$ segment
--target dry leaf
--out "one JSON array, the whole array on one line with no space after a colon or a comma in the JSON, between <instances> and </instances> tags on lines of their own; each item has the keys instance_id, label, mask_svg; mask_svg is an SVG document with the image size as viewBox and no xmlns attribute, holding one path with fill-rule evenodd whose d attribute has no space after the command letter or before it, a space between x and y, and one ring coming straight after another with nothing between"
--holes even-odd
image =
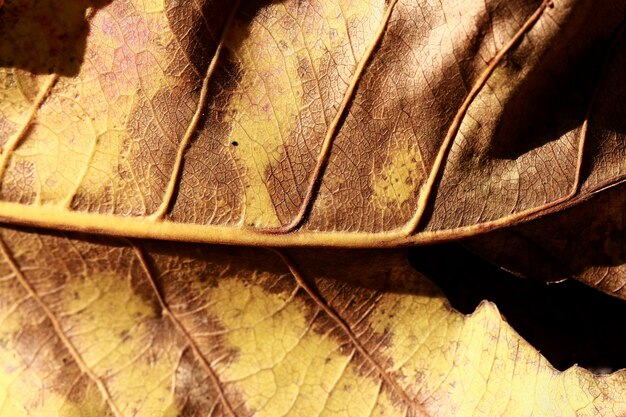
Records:
<instances>
[{"instance_id":1,"label":"dry leaf","mask_svg":"<svg viewBox=\"0 0 626 417\"><path fill-rule=\"evenodd\" d=\"M408 267L402 252L282 251L124 240L116 238L147 238L244 245L394 246L471 236L574 206L621 182L625 174L624 73L626 54L622 26L625 0L600 2L578 0L536 1L411 2L403 0L165 1L14 0L0 3L0 218L6 223L98 233L66 236L59 231L0 229L0 416L164 417L221 415L432 416L622 415L626 413L624 372L599 377L577 367L558 373L502 320L494 305L486 302L470 317L454 312L431 282Z\"/></svg>"},{"instance_id":2,"label":"dry leaf","mask_svg":"<svg viewBox=\"0 0 626 417\"><path fill-rule=\"evenodd\" d=\"M85 35L84 61L73 78L59 70L50 75L33 75L33 61L75 54L80 48L56 51L56 39L20 61L28 44L23 31L55 13L58 1L32 11L28 2L7 3L0 28L15 49L2 43L0 129L2 136L0 217L10 222L127 236L242 244L372 246L395 245L468 236L554 210L623 179L625 151L622 71L626 57L621 27L625 2L548 1L411 3L406 1L327 0L264 2L208 1L204 2L118 1L105 5L75 0L66 10L88 10L90 31L52 27L66 37Z\"/></svg>"},{"instance_id":3,"label":"dry leaf","mask_svg":"<svg viewBox=\"0 0 626 417\"><path fill-rule=\"evenodd\" d=\"M111 416L205 416L209 415L304 416L521 416L536 415L617 416L626 413L624 372L599 377L577 367L559 373L503 321L494 305L485 301L471 317L453 311L439 291L406 263L403 252L343 252L338 264L329 253L311 250L289 254L267 250L154 243L137 244L124 241L93 242L80 238L2 229L0 295L0 415Z\"/></svg>"},{"instance_id":4,"label":"dry leaf","mask_svg":"<svg viewBox=\"0 0 626 417\"><path fill-rule=\"evenodd\" d=\"M624 231L625 224L626 188L622 185L598 194L588 201L555 214L521 225L475 238L464 243L484 257L518 274L549 281L555 281L574 277L591 286L618 297L626 298L626 279L624 274L626 266L626 235Z\"/></svg>"}]
</instances>

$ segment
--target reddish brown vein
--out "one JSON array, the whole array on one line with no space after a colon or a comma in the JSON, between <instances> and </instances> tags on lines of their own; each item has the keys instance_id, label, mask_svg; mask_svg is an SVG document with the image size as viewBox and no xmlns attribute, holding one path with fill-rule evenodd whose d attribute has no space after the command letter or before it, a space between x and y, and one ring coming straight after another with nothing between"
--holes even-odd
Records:
<instances>
[{"instance_id":1,"label":"reddish brown vein","mask_svg":"<svg viewBox=\"0 0 626 417\"><path fill-rule=\"evenodd\" d=\"M51 323L56 334L79 367L81 371L91 379L97 386L114 415L118 417L122 417L122 413L114 402L108 389L100 377L91 371L84 361L76 348L64 332L60 323L54 313L47 305L35 290L23 273L3 239L0 236L0 251L13 272L20 283L25 289L29 295L40 307Z\"/></svg>"},{"instance_id":2,"label":"reddish brown vein","mask_svg":"<svg viewBox=\"0 0 626 417\"><path fill-rule=\"evenodd\" d=\"M398 0L391 0L383 17L382 22L373 40L370 44L356 68L354 74L335 115L326 132L316 164L298 212L291 222L286 225L274 228L255 229L263 233L280 234L288 233L294 230L300 226L309 212L313 203L318 189L320 185L325 168L329 159L332 146L342 120L353 98L362 75L374 52L380 43L384 35L392 13L395 6Z\"/></svg>"},{"instance_id":3,"label":"reddish brown vein","mask_svg":"<svg viewBox=\"0 0 626 417\"><path fill-rule=\"evenodd\" d=\"M383 380L400 396L407 407L416 412L418 416L425 417L429 416L422 404L419 403L410 397L406 392L386 371L371 355L361 343L349 326L339 315L308 283L305 277L299 270L294 261L284 252L277 249L270 249L276 253L287 266L297 283L307 294L343 331L347 336L355 348L378 373Z\"/></svg>"},{"instance_id":4,"label":"reddish brown vein","mask_svg":"<svg viewBox=\"0 0 626 417\"><path fill-rule=\"evenodd\" d=\"M136 256L145 273L148 280L160 305L163 316L168 317L177 329L184 337L191 348L195 356L201 363L203 367L209 376L217 392L220 401L228 415L232 417L237 417L230 403L226 397L220 381L216 373L205 356L203 355L198 346L191 336L191 335L179 320L172 312L166 302L156 282L155 277L142 249L138 245L129 240L130 245L133 249Z\"/></svg>"},{"instance_id":5,"label":"reddish brown vein","mask_svg":"<svg viewBox=\"0 0 626 417\"><path fill-rule=\"evenodd\" d=\"M574 181L570 190L566 195L546 204L526 210L486 223L475 225L484 232L506 225L521 218L540 214L549 210L572 199L578 194L581 184L583 159L588 130L588 125L601 83L608 69L617 41L622 35L626 26L626 20L623 20L618 27L604 59L603 66L591 96L580 131ZM416 227L420 224L416 223L414 229L408 232L407 237L413 234ZM449 238L454 238L457 236L452 236Z\"/></svg>"},{"instance_id":6,"label":"reddish brown vein","mask_svg":"<svg viewBox=\"0 0 626 417\"><path fill-rule=\"evenodd\" d=\"M436 183L440 177L444 163L450 150L454 138L456 137L460 127L471 105L505 56L517 43L530 30L543 14L548 5L553 0L544 0L537 10L530 16L522 26L503 48L497 53L493 59L474 84L454 117L440 148L426 183L420 191L418 201L417 208L415 214L403 228L406 235L413 235L420 224Z\"/></svg>"},{"instance_id":7,"label":"reddish brown vein","mask_svg":"<svg viewBox=\"0 0 626 417\"><path fill-rule=\"evenodd\" d=\"M179 145L171 176L159 208L149 217L154 220L160 220L166 214L170 207L175 190L181 174L184 156L186 150L202 116L202 113L207 101L210 80L216 69L220 55L224 47L226 35L241 1L236 0L234 5L225 23L216 49L203 80L201 91L196 110L191 120Z\"/></svg>"}]
</instances>

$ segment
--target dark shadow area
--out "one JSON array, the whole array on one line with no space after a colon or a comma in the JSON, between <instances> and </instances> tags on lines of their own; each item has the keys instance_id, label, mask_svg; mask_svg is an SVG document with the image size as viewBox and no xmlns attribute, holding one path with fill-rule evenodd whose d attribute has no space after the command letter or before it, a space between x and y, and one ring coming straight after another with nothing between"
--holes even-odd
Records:
<instances>
[{"instance_id":1,"label":"dark shadow area","mask_svg":"<svg viewBox=\"0 0 626 417\"><path fill-rule=\"evenodd\" d=\"M470 249L485 258L517 274L540 280L551 281L574 277L592 286L622 299L626 299L626 184L622 184L606 190L579 204L559 212L525 223L469 239L466 242Z\"/></svg>"},{"instance_id":2,"label":"dark shadow area","mask_svg":"<svg viewBox=\"0 0 626 417\"><path fill-rule=\"evenodd\" d=\"M580 3L573 8L561 28L558 36L550 40L539 61L533 64L519 85L514 85L511 95L502 100L502 109L493 115L494 129L482 144L472 137L461 145L467 161L478 157L482 163L465 168L491 177L490 190L497 189L508 192L499 181L501 173L493 170L502 161L516 161L520 175L518 179L525 192L545 178L557 192L535 187L536 193L551 193L547 202L566 196L571 189L578 162L578 143L584 138L580 189L585 193L624 179L623 163L626 153L623 137L626 127L624 92L626 85L623 81L626 53L625 26L623 5L607 4L600 7L591 3ZM435 228L444 199L449 198L456 182L445 183L440 173L435 189L425 212L421 228ZM512 49L499 65L504 74L509 67L517 75L528 63ZM542 171L540 176L529 174L545 166L553 168Z\"/></svg>"},{"instance_id":3,"label":"dark shadow area","mask_svg":"<svg viewBox=\"0 0 626 417\"><path fill-rule=\"evenodd\" d=\"M588 3L576 6L567 19L558 36L546 50L511 96L504 103L494 132L486 152L490 157L498 159L516 159L546 144L557 140L567 133L581 126L589 109L593 92L600 82L603 68L614 34L614 27L620 23L618 18L605 19L608 7L601 10L604 16L591 12L592 4ZM503 63L504 67L511 67L517 74L527 63L513 52L508 55ZM591 22L589 16L595 16Z\"/></svg>"},{"instance_id":4,"label":"dark shadow area","mask_svg":"<svg viewBox=\"0 0 626 417\"><path fill-rule=\"evenodd\" d=\"M532 150L557 139L568 132L580 128L589 112L591 125L598 124L605 130L623 132L625 120L615 117L596 120L598 114L611 113L611 109L599 102L609 100L621 100L623 88L619 61L623 55L623 48L620 44L623 38L624 10L617 4L599 7L591 2L579 4L573 8L559 34L511 97L505 103L488 151L492 157L502 159L515 159ZM512 53L506 59L504 65L520 70L527 64ZM593 145L595 137L587 137L588 145Z\"/></svg>"},{"instance_id":5,"label":"dark shadow area","mask_svg":"<svg viewBox=\"0 0 626 417\"><path fill-rule=\"evenodd\" d=\"M626 19L621 24L610 54L608 65L597 90L593 107L589 118L589 122L582 175L586 182L583 189L588 190L595 190L617 182L626 175L623 163L626 156L626 142L623 137L626 133L626 84L623 80L626 73Z\"/></svg>"},{"instance_id":6,"label":"dark shadow area","mask_svg":"<svg viewBox=\"0 0 626 417\"><path fill-rule=\"evenodd\" d=\"M35 74L48 74L55 73L66 76L73 76L77 74L83 61L89 27L86 14L89 8L101 8L112 0L5 0L0 10L0 67L20 68Z\"/></svg>"},{"instance_id":7,"label":"dark shadow area","mask_svg":"<svg viewBox=\"0 0 626 417\"><path fill-rule=\"evenodd\" d=\"M413 248L409 252L409 258L414 267L428 276L443 290L453 307L466 314L473 312L481 300L487 299L494 302L510 325L525 339L537 349L560 371L576 364L597 373L605 373L626 367L626 326L622 318L626 316L626 302L610 296L574 280L569 280L556 284L549 284L512 275L467 250L460 243L447 243L433 246Z\"/></svg>"},{"instance_id":8,"label":"dark shadow area","mask_svg":"<svg viewBox=\"0 0 626 417\"><path fill-rule=\"evenodd\" d=\"M292 248L284 251L301 267L304 274L309 277L321 277L347 284L355 291L363 289L386 293L427 295L434 297L441 296L441 292L429 281L416 279L418 275L414 274L407 262L406 251L402 249L352 249L330 248ZM405 266L413 273L407 274L395 273L401 269Z\"/></svg>"}]
</instances>

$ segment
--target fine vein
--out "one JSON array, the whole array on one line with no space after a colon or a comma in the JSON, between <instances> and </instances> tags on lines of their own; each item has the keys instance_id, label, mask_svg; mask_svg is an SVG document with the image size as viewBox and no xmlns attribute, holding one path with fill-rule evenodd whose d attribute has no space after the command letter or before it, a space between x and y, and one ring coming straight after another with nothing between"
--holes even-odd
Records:
<instances>
[{"instance_id":1,"label":"fine vein","mask_svg":"<svg viewBox=\"0 0 626 417\"><path fill-rule=\"evenodd\" d=\"M237 417L225 394L220 381L216 373L205 356L202 353L188 331L179 320L172 312L166 302L156 282L156 279L143 251L135 242L129 241L140 264L144 271L149 282L160 305L163 315L168 317L174 325L187 341L197 359L199 360L210 378L217 392L218 397L226 412L231 417Z\"/></svg>"},{"instance_id":2,"label":"fine vein","mask_svg":"<svg viewBox=\"0 0 626 417\"><path fill-rule=\"evenodd\" d=\"M100 377L93 373L84 361L76 348L72 343L64 332L60 323L54 313L47 305L39 295L23 273L18 265L11 252L2 238L0 238L0 251L18 280L28 293L33 300L38 304L50 321L55 332L68 351L83 373L89 377L97 386L111 410L116 417L122 417L122 413L114 402L108 389Z\"/></svg>"},{"instance_id":3,"label":"fine vein","mask_svg":"<svg viewBox=\"0 0 626 417\"><path fill-rule=\"evenodd\" d=\"M234 5L228 18L224 25L220 39L212 59L209 65L203 81L199 100L194 114L179 145L171 176L169 181L162 201L160 207L149 217L154 220L161 220L170 207L175 190L180 177L185 152L201 118L207 100L210 80L217 67L219 58L224 46L227 33L232 21L239 6L240 0L237 0Z\"/></svg>"},{"instance_id":4,"label":"fine vein","mask_svg":"<svg viewBox=\"0 0 626 417\"><path fill-rule=\"evenodd\" d=\"M371 355L365 348L353 332L350 327L328 303L309 284L292 259L283 251L276 249L272 249L281 259L287 266L297 283L318 306L342 329L358 352L362 355L378 373L383 380L400 396L405 404L420 416L425 417L429 415L426 411L423 406L410 397L406 392L386 371Z\"/></svg>"},{"instance_id":5,"label":"fine vein","mask_svg":"<svg viewBox=\"0 0 626 417\"><path fill-rule=\"evenodd\" d=\"M0 151L0 185L1 185L8 162L13 152L24 138L36 118L37 112L50 94L54 86L60 77L58 73L54 73L48 77L36 97L24 123L18 131L9 139L4 147ZM86 11L85 18L87 22L91 22L95 15L97 10L95 7L91 7Z\"/></svg>"},{"instance_id":6,"label":"fine vein","mask_svg":"<svg viewBox=\"0 0 626 417\"><path fill-rule=\"evenodd\" d=\"M405 234L410 235L414 234L419 225L428 204L437 180L439 179L445 160L448 154L453 141L472 103L486 84L498 65L504 57L514 46L534 25L539 20L549 3L553 0L544 0L537 10L531 15L513 37L496 55L474 84L456 114L449 128L440 148L426 183L419 194L417 209L414 215L403 228Z\"/></svg>"},{"instance_id":7,"label":"fine vein","mask_svg":"<svg viewBox=\"0 0 626 417\"><path fill-rule=\"evenodd\" d=\"M476 230L480 232L486 232L496 228L511 224L517 220L526 218L530 219L534 216L548 211L553 208L571 200L578 194L581 184L583 157L587 137L589 120L595 103L601 82L609 66L617 41L623 33L626 26L626 19L620 23L617 29L604 60L602 69L593 91L580 129L576 164L573 184L569 192L563 196L546 204L525 210L491 221L477 224L470 226L461 227L455 230L462 231L467 229L466 235L474 234L470 230ZM415 227L406 233L408 238L416 231L415 229L418 225L419 219L416 219ZM425 207L425 204L422 208L422 214ZM455 234L459 237L459 232ZM451 239L454 238L451 233Z\"/></svg>"},{"instance_id":8,"label":"fine vein","mask_svg":"<svg viewBox=\"0 0 626 417\"><path fill-rule=\"evenodd\" d=\"M342 120L354 96L356 89L364 71L374 52L380 43L384 35L394 7L398 0L391 0L378 31L357 66L354 74L335 115L326 132L316 164L298 212L291 222L285 225L275 228L260 229L258 230L265 233L280 234L289 233L300 226L306 217L310 210L322 178L323 173L330 156L331 149L339 127Z\"/></svg>"},{"instance_id":9,"label":"fine vein","mask_svg":"<svg viewBox=\"0 0 626 417\"><path fill-rule=\"evenodd\" d=\"M0 161L0 184L2 179L6 170L8 162L14 151L27 134L34 121L36 118L37 112L49 95L59 78L59 75L55 73L48 76L38 93L30 109L25 121L17 132L13 136L9 138L7 142L1 150Z\"/></svg>"}]
</instances>

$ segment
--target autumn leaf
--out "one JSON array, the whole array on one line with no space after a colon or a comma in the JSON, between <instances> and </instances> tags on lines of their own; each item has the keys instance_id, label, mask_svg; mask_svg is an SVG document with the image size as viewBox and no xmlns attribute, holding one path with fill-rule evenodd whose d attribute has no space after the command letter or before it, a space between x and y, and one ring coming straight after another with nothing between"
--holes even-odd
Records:
<instances>
[{"instance_id":1,"label":"autumn leaf","mask_svg":"<svg viewBox=\"0 0 626 417\"><path fill-rule=\"evenodd\" d=\"M576 278L593 287L620 298L626 298L624 271L626 260L626 243L624 231L624 208L626 204L626 188L621 185L594 196L588 201L547 217L505 230L496 232L467 241L466 245L483 256L504 267L521 275L549 281L555 281L571 278Z\"/></svg>"},{"instance_id":2,"label":"autumn leaf","mask_svg":"<svg viewBox=\"0 0 626 417\"><path fill-rule=\"evenodd\" d=\"M402 252L343 252L340 264L328 263L329 253L312 251L290 253L265 250L155 243L140 244L114 240L94 242L80 238L3 229L0 247L2 254L0 303L3 307L0 329L0 415L28 415L91 416L322 415L335 416L396 415L435 416L620 415L625 412L623 371L609 376L595 376L577 367L558 373L505 323L492 303L483 303L474 314L465 317L451 309L440 292L407 264Z\"/></svg>"},{"instance_id":3,"label":"autumn leaf","mask_svg":"<svg viewBox=\"0 0 626 417\"><path fill-rule=\"evenodd\" d=\"M598 289L621 298L626 298L624 274L625 250L623 208L626 202L626 190L623 185L608 189L607 179L616 173L618 164L623 164L624 156L622 152L624 141L622 136L626 126L625 100L626 94L623 83L610 81L620 79L626 70L626 58L623 53L614 55L610 68L606 73L606 79L613 85L611 94L598 93L596 117L605 134L593 139L586 151L591 155L583 170L587 178L582 190L590 190L589 194L583 193L566 204L568 208L560 212L520 225L472 239L466 242L471 249L498 264L520 274L549 281L576 278ZM624 50L624 40L622 35L615 44L616 50ZM609 125L617 126L617 132L611 133Z\"/></svg>"},{"instance_id":4,"label":"autumn leaf","mask_svg":"<svg viewBox=\"0 0 626 417\"><path fill-rule=\"evenodd\" d=\"M502 265L553 279L555 259L571 255L571 247L558 245L592 216L587 234L604 243L605 253L615 254L622 246L606 243L605 226L619 234L626 152L623 75L626 63L623 0L606 2L575 0L438 2L394 0L173 1L0 0L0 218L6 226L0 229L0 416L178 417L218 415L431 416L625 415L625 372L600 377L576 366L560 373L505 323L494 305L486 301L469 317L454 311L432 283L409 267L402 251L383 248L470 237L505 228L473 244ZM621 290L599 281L594 250L578 248L582 255L573 269L580 279L621 296ZM543 262L525 264L510 254L539 255ZM538 248L518 243L522 234L542 243ZM609 270L614 278L622 263L619 255ZM294 246L344 247L340 249L298 249ZM347 247L369 247L369 251L347 251Z\"/></svg>"},{"instance_id":5,"label":"autumn leaf","mask_svg":"<svg viewBox=\"0 0 626 417\"><path fill-rule=\"evenodd\" d=\"M417 4L406 2L315 0L304 2L161 2L153 0L147 2L117 1L99 9L90 7L83 62L75 76L35 75L20 68L21 49L3 46L2 101L0 124L4 140L0 164L1 188L0 217L9 222L127 236L242 244L365 246L396 245L468 236L559 209L564 204L621 181L624 173L623 105L624 41L620 27L624 2L536 1ZM27 45L22 33L35 23L12 24L15 19L1 20L9 43ZM5 5L3 14L41 21L25 1ZM38 53L40 59L56 45L54 39ZM89 2L74 2L73 7L84 10Z\"/></svg>"}]
</instances>

